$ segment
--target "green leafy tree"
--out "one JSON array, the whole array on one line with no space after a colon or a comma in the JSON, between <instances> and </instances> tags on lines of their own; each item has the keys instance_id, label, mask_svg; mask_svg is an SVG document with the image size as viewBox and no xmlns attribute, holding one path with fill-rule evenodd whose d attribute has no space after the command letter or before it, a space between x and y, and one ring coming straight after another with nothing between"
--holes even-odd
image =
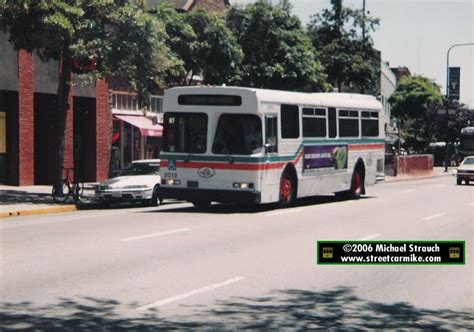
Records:
<instances>
[{"instance_id":1,"label":"green leafy tree","mask_svg":"<svg viewBox=\"0 0 474 332\"><path fill-rule=\"evenodd\" d=\"M440 91L440 87L430 79L419 75L413 76L407 76L401 79L396 89L389 100L392 106L392 115L398 118L401 124L408 123L408 128L413 127L413 137L407 129L406 135L408 139L408 143L418 151L427 142L418 142L418 134L420 126L420 122L431 118L433 112L443 104L443 97ZM427 131L428 136L432 136L430 128Z\"/></svg>"},{"instance_id":2,"label":"green leafy tree","mask_svg":"<svg viewBox=\"0 0 474 332\"><path fill-rule=\"evenodd\" d=\"M324 66L329 82L340 91L350 88L358 88L362 93L369 89L374 89L379 71L380 60L379 52L373 48L373 42L368 33L375 31L380 20L364 15L363 11L344 7L341 0L331 0L332 8L324 10L321 14L317 14L312 17L307 29L313 44L320 52L318 58Z\"/></svg>"},{"instance_id":3,"label":"green leafy tree","mask_svg":"<svg viewBox=\"0 0 474 332\"><path fill-rule=\"evenodd\" d=\"M149 15L145 9L133 1L99 1L95 0L73 1L36 1L0 1L0 28L9 33L10 41L16 50L23 49L29 52L36 51L42 61L60 60L59 82L57 93L57 117L52 120L56 122L55 184L60 184L64 157L65 132L72 73L87 75L97 78L112 74L119 74L127 78L131 84L138 92L142 103L148 102L148 89L150 82L166 73L170 65L169 61L168 50L163 43L164 31L158 21Z\"/></svg>"},{"instance_id":4,"label":"green leafy tree","mask_svg":"<svg viewBox=\"0 0 474 332\"><path fill-rule=\"evenodd\" d=\"M241 78L234 83L242 85L260 88L306 91L319 91L329 89L321 64L317 59L317 53L310 40L302 27L299 19L291 13L291 7L288 1L283 1L274 7L266 1L258 1L245 7L232 7L229 11L227 17L227 24L235 34L242 48L244 55L241 67Z\"/></svg>"},{"instance_id":5,"label":"green leafy tree","mask_svg":"<svg viewBox=\"0 0 474 332\"><path fill-rule=\"evenodd\" d=\"M203 83L208 84L221 84L235 81L239 76L239 68L243 57L242 50L237 40L231 31L226 25L225 20L218 14L202 10L199 10L186 15L186 21L193 29L197 37L196 45L193 51L193 66L189 66L191 81L194 73L201 73L203 76Z\"/></svg>"},{"instance_id":6,"label":"green leafy tree","mask_svg":"<svg viewBox=\"0 0 474 332\"><path fill-rule=\"evenodd\" d=\"M156 7L155 17L164 25L166 33L165 38L165 42L176 60L175 66L173 67L174 71L170 71L164 78L165 82L162 84L166 86L180 84L188 84L187 76L190 71L198 70L197 65L196 51L198 47L197 36L192 27L186 20L187 13L178 13L171 4L163 3Z\"/></svg>"},{"instance_id":7,"label":"green leafy tree","mask_svg":"<svg viewBox=\"0 0 474 332\"><path fill-rule=\"evenodd\" d=\"M235 80L239 73L239 67L242 57L242 51L235 37L225 24L225 20L216 13L200 10L190 13L178 13L170 4L162 4L157 7L156 16L164 25L166 30L165 43L179 62L174 73L166 78L169 84L192 84L193 75L203 75L203 82L207 84L220 84Z\"/></svg>"}]
</instances>

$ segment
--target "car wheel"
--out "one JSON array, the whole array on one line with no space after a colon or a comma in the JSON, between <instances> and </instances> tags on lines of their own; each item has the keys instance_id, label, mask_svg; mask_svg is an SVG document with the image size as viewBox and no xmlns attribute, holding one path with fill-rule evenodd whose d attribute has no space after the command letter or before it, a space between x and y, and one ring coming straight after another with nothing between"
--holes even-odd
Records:
<instances>
[{"instance_id":1,"label":"car wheel","mask_svg":"<svg viewBox=\"0 0 474 332\"><path fill-rule=\"evenodd\" d=\"M457 185L462 185L462 180L458 178L456 180Z\"/></svg>"},{"instance_id":2,"label":"car wheel","mask_svg":"<svg viewBox=\"0 0 474 332\"><path fill-rule=\"evenodd\" d=\"M155 186L153 190L153 194L150 203L151 206L159 206L161 203L163 199L159 197L158 196L158 186Z\"/></svg>"}]
</instances>

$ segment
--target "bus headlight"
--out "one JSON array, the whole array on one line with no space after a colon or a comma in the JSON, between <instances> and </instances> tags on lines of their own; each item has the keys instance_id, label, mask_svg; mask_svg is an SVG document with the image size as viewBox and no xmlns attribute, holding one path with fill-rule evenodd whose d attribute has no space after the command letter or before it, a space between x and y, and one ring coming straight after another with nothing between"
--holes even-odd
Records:
<instances>
[{"instance_id":1,"label":"bus headlight","mask_svg":"<svg viewBox=\"0 0 474 332\"><path fill-rule=\"evenodd\" d=\"M233 188L240 189L252 189L254 188L254 184L253 183L241 182L234 182L233 184Z\"/></svg>"},{"instance_id":2,"label":"bus headlight","mask_svg":"<svg viewBox=\"0 0 474 332\"><path fill-rule=\"evenodd\" d=\"M176 185L180 185L181 181L177 179L167 179L166 182L167 185L171 186Z\"/></svg>"}]
</instances>

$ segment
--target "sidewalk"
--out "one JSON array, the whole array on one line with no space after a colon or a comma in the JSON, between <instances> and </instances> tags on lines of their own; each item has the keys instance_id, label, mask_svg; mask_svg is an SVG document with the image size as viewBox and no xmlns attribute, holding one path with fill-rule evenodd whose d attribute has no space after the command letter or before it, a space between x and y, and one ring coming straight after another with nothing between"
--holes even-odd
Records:
<instances>
[{"instance_id":1,"label":"sidewalk","mask_svg":"<svg viewBox=\"0 0 474 332\"><path fill-rule=\"evenodd\" d=\"M444 172L444 167L434 167L433 171L431 173L415 175L407 175L405 174L397 176L385 176L385 182L389 183L394 182L408 181L426 179L439 177L452 176L454 175L454 171L455 167L449 167L448 172Z\"/></svg>"},{"instance_id":2,"label":"sidewalk","mask_svg":"<svg viewBox=\"0 0 474 332\"><path fill-rule=\"evenodd\" d=\"M0 218L29 215L75 211L78 209L71 196L65 204L59 204L54 201L51 193L52 189L52 186L45 185L27 186L16 186L0 185ZM86 201L92 197L94 193L93 190L94 183L85 183L84 198Z\"/></svg>"},{"instance_id":3,"label":"sidewalk","mask_svg":"<svg viewBox=\"0 0 474 332\"><path fill-rule=\"evenodd\" d=\"M89 205L93 206L92 199L94 192L94 187L97 183L85 183L84 199L76 206L71 197L66 204L58 204L54 202L51 193L52 187L39 185L35 186L24 186L20 187L14 186L0 185L0 218L29 215L76 211L80 207L84 207ZM395 177L391 176L385 176L385 182L389 183L393 182L417 180L438 177L453 176L453 168L449 168L447 173L444 172L444 167L435 167L432 173L412 176L404 175Z\"/></svg>"}]
</instances>

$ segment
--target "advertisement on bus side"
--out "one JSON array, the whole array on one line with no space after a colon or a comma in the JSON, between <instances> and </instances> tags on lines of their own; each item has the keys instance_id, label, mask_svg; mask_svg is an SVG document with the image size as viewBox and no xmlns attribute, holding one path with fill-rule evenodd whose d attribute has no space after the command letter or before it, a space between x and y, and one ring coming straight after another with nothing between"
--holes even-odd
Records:
<instances>
[{"instance_id":1,"label":"advertisement on bus side","mask_svg":"<svg viewBox=\"0 0 474 332\"><path fill-rule=\"evenodd\" d=\"M316 145L312 146L304 146L304 153L303 172L314 172L328 170L340 170L347 169L347 163L348 149L347 145Z\"/></svg>"}]
</instances>

